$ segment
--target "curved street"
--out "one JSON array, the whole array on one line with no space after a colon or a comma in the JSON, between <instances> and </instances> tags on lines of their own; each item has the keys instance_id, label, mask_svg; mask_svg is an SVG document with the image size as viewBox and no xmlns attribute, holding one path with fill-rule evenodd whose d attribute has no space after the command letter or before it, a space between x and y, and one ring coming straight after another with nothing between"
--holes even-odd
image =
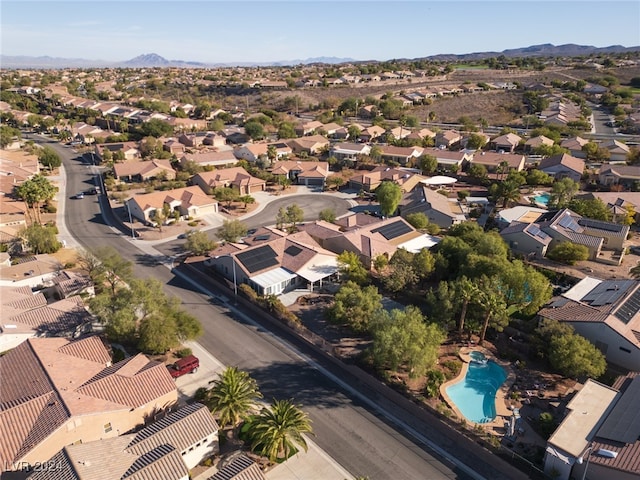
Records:
<instances>
[{"instance_id":1,"label":"curved street","mask_svg":"<svg viewBox=\"0 0 640 480\"><path fill-rule=\"evenodd\" d=\"M83 248L91 249L104 245L111 245L125 258L134 262L134 274L142 278L153 277L165 284L167 293L181 299L186 309L203 323L204 333L198 342L221 362L247 370L257 380L265 398L294 398L309 414L313 422L316 443L353 475L365 475L372 479L462 479L471 478L514 479L528 477L487 452L470 439L441 436L430 423L409 417L407 413L373 394L363 395L355 391L349 375L324 361L294 338L287 338L284 331L276 335L238 308L214 304L210 295L204 294L188 279L169 270L163 263L164 257L147 253L137 248L137 242L103 221L99 202L105 200L102 195L88 196L81 200L70 200L70 196L89 187L95 176L95 167L87 164L70 149L44 139L60 153L66 173L66 192L64 202L66 228ZM251 225L273 223L266 210L255 217ZM107 218L110 224L115 225L114 218ZM279 204L274 202L273 207L277 210ZM110 209L103 209L109 217Z\"/></svg>"}]
</instances>

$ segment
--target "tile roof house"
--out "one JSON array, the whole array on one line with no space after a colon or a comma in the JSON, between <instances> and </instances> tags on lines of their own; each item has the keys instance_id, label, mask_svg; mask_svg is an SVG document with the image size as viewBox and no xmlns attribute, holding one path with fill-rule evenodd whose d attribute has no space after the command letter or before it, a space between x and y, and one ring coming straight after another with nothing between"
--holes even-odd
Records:
<instances>
[{"instance_id":1,"label":"tile roof house","mask_svg":"<svg viewBox=\"0 0 640 480\"><path fill-rule=\"evenodd\" d=\"M568 241L585 246L589 249L590 260L602 261L601 257L603 248L620 252L624 249L624 243L629 232L629 226L583 217L568 209L543 213L536 221L542 231L552 237L551 249L559 243Z\"/></svg>"},{"instance_id":2,"label":"tile roof house","mask_svg":"<svg viewBox=\"0 0 640 480\"><path fill-rule=\"evenodd\" d=\"M636 182L640 182L640 166L634 165L628 165L604 164L600 169L598 176L599 182L604 185L623 185L628 188L631 188Z\"/></svg>"},{"instance_id":3,"label":"tile roof house","mask_svg":"<svg viewBox=\"0 0 640 480\"><path fill-rule=\"evenodd\" d=\"M118 480L122 478L149 478L167 480L181 480L189 477L189 471L203 460L219 451L218 436L219 427L206 407L198 402L184 407L147 426L135 433L85 443L68 445L50 459L49 463L56 466L59 478L67 480ZM29 480L48 480L52 472L43 469L28 476Z\"/></svg>"},{"instance_id":4,"label":"tile roof house","mask_svg":"<svg viewBox=\"0 0 640 480\"><path fill-rule=\"evenodd\" d=\"M396 168L387 167L386 165L380 165L369 171L363 170L359 171L349 179L349 187L358 190L363 190L367 192L371 192L377 188L383 181L392 181L400 185L404 193L411 191L418 183L426 178L424 176Z\"/></svg>"},{"instance_id":5,"label":"tile roof house","mask_svg":"<svg viewBox=\"0 0 640 480\"><path fill-rule=\"evenodd\" d=\"M109 150L113 154L118 152L122 152L125 160L133 160L140 157L140 153L136 142L122 142L120 143L96 144L94 152L101 163L104 159L104 151Z\"/></svg>"},{"instance_id":6,"label":"tile roof house","mask_svg":"<svg viewBox=\"0 0 640 480\"><path fill-rule=\"evenodd\" d=\"M324 149L328 149L330 143L328 139L321 135L313 135L289 140L288 139L285 143L290 147L293 152L298 155L302 153L306 153L310 155L315 155L321 153Z\"/></svg>"},{"instance_id":7,"label":"tile roof house","mask_svg":"<svg viewBox=\"0 0 640 480\"><path fill-rule=\"evenodd\" d=\"M636 213L636 219L640 213L640 192L591 192L580 195L576 198L591 199L599 199L605 203L607 207L612 214L612 220L615 224L622 219L626 218L628 213L628 209L633 209Z\"/></svg>"},{"instance_id":8,"label":"tile roof house","mask_svg":"<svg viewBox=\"0 0 640 480\"><path fill-rule=\"evenodd\" d=\"M185 153L186 147L175 138L170 138L163 142L163 150L167 151L174 155L178 156Z\"/></svg>"},{"instance_id":9,"label":"tile roof house","mask_svg":"<svg viewBox=\"0 0 640 480\"><path fill-rule=\"evenodd\" d=\"M193 162L200 166L214 166L218 167L228 165L235 165L238 161L233 150L224 150L222 151L201 151L194 153L185 153L180 158L180 163L184 166L189 162Z\"/></svg>"},{"instance_id":10,"label":"tile roof house","mask_svg":"<svg viewBox=\"0 0 640 480\"><path fill-rule=\"evenodd\" d=\"M218 187L230 187L237 191L241 195L249 195L256 192L266 190L266 181L256 177L251 176L243 167L232 167L230 168L213 170L199 173L192 177L191 182L210 194L212 190Z\"/></svg>"},{"instance_id":11,"label":"tile roof house","mask_svg":"<svg viewBox=\"0 0 640 480\"><path fill-rule=\"evenodd\" d=\"M606 140L601 142L599 146L609 151L610 156L609 161L626 161L627 157L630 152L630 148L625 144L621 142L614 139Z\"/></svg>"},{"instance_id":12,"label":"tile roof house","mask_svg":"<svg viewBox=\"0 0 640 480\"><path fill-rule=\"evenodd\" d=\"M422 147L401 147L390 145L379 146L381 159L385 162L396 163L403 165L411 164L415 159L421 156L424 150Z\"/></svg>"},{"instance_id":13,"label":"tile roof house","mask_svg":"<svg viewBox=\"0 0 640 480\"><path fill-rule=\"evenodd\" d=\"M435 146L438 147L451 148L457 144L462 140L462 136L459 131L453 130L445 130L437 133L435 137Z\"/></svg>"},{"instance_id":14,"label":"tile roof house","mask_svg":"<svg viewBox=\"0 0 640 480\"><path fill-rule=\"evenodd\" d=\"M152 222L151 218L155 210L162 210L165 204L169 206L171 212L178 211L181 216L187 217L200 218L205 215L218 212L218 203L214 200L206 195L199 186L188 187L165 191L157 191L152 193L137 195L126 200L125 203L133 216L143 222Z\"/></svg>"},{"instance_id":15,"label":"tile roof house","mask_svg":"<svg viewBox=\"0 0 640 480\"><path fill-rule=\"evenodd\" d=\"M297 125L294 129L297 135L301 136L313 134L317 130L322 129L324 125L318 121L311 121Z\"/></svg>"},{"instance_id":16,"label":"tile roof house","mask_svg":"<svg viewBox=\"0 0 640 480\"><path fill-rule=\"evenodd\" d=\"M503 162L506 162L509 171L517 171L519 172L523 170L525 165L525 156L521 154L515 154L491 152L481 152L476 152L470 162L472 164L484 165L489 172L496 172Z\"/></svg>"},{"instance_id":17,"label":"tile roof house","mask_svg":"<svg viewBox=\"0 0 640 480\"><path fill-rule=\"evenodd\" d=\"M295 288L308 288L312 290L317 283L321 286L323 281L337 272L337 255L321 247L304 231L284 236L279 233L255 234L256 243L252 245L240 244L228 244L212 252L210 257L205 263L221 273L228 279L238 283L247 283L261 295L279 295Z\"/></svg>"},{"instance_id":18,"label":"tile roof house","mask_svg":"<svg viewBox=\"0 0 640 480\"><path fill-rule=\"evenodd\" d=\"M582 138L578 136L565 139L560 143L560 146L569 150L569 154L574 157L585 159L587 154L581 148L588 143L588 140Z\"/></svg>"},{"instance_id":19,"label":"tile roof house","mask_svg":"<svg viewBox=\"0 0 640 480\"><path fill-rule=\"evenodd\" d=\"M369 155L371 148L369 145L362 143L348 143L336 143L331 146L330 155L339 160L348 160L357 161L359 156L364 155Z\"/></svg>"},{"instance_id":20,"label":"tile roof house","mask_svg":"<svg viewBox=\"0 0 640 480\"><path fill-rule=\"evenodd\" d=\"M630 370L640 371L640 281L627 279L602 280L590 277L586 277L569 290L553 300L537 314L542 319L548 319L570 324L576 332L589 340L601 350L609 362Z\"/></svg>"},{"instance_id":21,"label":"tile roof house","mask_svg":"<svg viewBox=\"0 0 640 480\"><path fill-rule=\"evenodd\" d=\"M523 138L513 133L507 133L507 134L499 136L490 141L492 145L494 145L496 151L508 152L512 153L519 144L522 139Z\"/></svg>"},{"instance_id":22,"label":"tile roof house","mask_svg":"<svg viewBox=\"0 0 640 480\"><path fill-rule=\"evenodd\" d=\"M291 147L284 142L277 142L272 144L264 143L246 144L234 150L234 155L239 159L243 159L251 162L255 162L259 159L266 159L269 145L274 145L276 149L277 160L290 155L294 152Z\"/></svg>"},{"instance_id":23,"label":"tile roof house","mask_svg":"<svg viewBox=\"0 0 640 480\"><path fill-rule=\"evenodd\" d=\"M360 134L359 139L364 142L370 142L380 137L385 133L385 129L381 127L376 125L372 125L372 126L362 129Z\"/></svg>"},{"instance_id":24,"label":"tile roof house","mask_svg":"<svg viewBox=\"0 0 640 480\"><path fill-rule=\"evenodd\" d=\"M437 243L436 239L417 231L401 217L393 217L371 223L359 221L356 217L354 222L346 222L351 225L346 227L322 221L317 221L300 227L326 249L338 253L349 251L358 254L363 264L369 269L376 257L380 255L391 258L398 248L403 248L414 253L424 248L429 248Z\"/></svg>"},{"instance_id":25,"label":"tile roof house","mask_svg":"<svg viewBox=\"0 0 640 480\"><path fill-rule=\"evenodd\" d=\"M448 228L456 224L466 221L466 217L457 199L450 199L434 190L428 185L423 184L419 185L403 199L399 208L403 218L412 213L421 212L425 214L431 223L434 223L442 228Z\"/></svg>"},{"instance_id":26,"label":"tile roof house","mask_svg":"<svg viewBox=\"0 0 640 480\"><path fill-rule=\"evenodd\" d=\"M169 160L156 159L147 161L132 161L113 164L115 180L130 182L139 182L161 177L167 180L174 180L177 172L173 169Z\"/></svg>"},{"instance_id":27,"label":"tile roof house","mask_svg":"<svg viewBox=\"0 0 640 480\"><path fill-rule=\"evenodd\" d=\"M567 154L559 154L543 159L539 164L538 169L554 177L555 179L570 178L577 182L579 182L584 172L585 162L583 159L577 158Z\"/></svg>"},{"instance_id":28,"label":"tile roof house","mask_svg":"<svg viewBox=\"0 0 640 480\"><path fill-rule=\"evenodd\" d=\"M295 183L307 186L324 186L326 179L330 174L328 162L308 161L283 160L275 162L270 172L274 175L286 176Z\"/></svg>"},{"instance_id":29,"label":"tile roof house","mask_svg":"<svg viewBox=\"0 0 640 480\"><path fill-rule=\"evenodd\" d=\"M0 393L0 425L12 425L11 429L4 429L0 441L0 460L4 468L13 469L19 466L45 462L65 446L118 436L144 424L146 419L176 402L177 394L175 383L164 364L148 360L144 355L139 354L112 365L111 355L97 335L72 342L62 338L30 338L0 358L0 375L2 382Z\"/></svg>"},{"instance_id":30,"label":"tile roof house","mask_svg":"<svg viewBox=\"0 0 640 480\"><path fill-rule=\"evenodd\" d=\"M530 151L541 146L553 146L555 142L551 139L543 135L538 135L540 136L533 137L527 140L524 145L527 150Z\"/></svg>"},{"instance_id":31,"label":"tile roof house","mask_svg":"<svg viewBox=\"0 0 640 480\"><path fill-rule=\"evenodd\" d=\"M500 234L506 243L513 252L527 257L532 256L538 258L544 257L553 238L541 230L539 225L534 223L518 222L512 222L509 226L500 231Z\"/></svg>"},{"instance_id":32,"label":"tile roof house","mask_svg":"<svg viewBox=\"0 0 640 480\"><path fill-rule=\"evenodd\" d=\"M449 151L445 149L437 148L425 148L423 151L423 155L430 155L436 158L438 165L442 167L448 167L456 165L459 167L463 166L466 162L470 162L474 156L472 153L465 151Z\"/></svg>"}]
</instances>

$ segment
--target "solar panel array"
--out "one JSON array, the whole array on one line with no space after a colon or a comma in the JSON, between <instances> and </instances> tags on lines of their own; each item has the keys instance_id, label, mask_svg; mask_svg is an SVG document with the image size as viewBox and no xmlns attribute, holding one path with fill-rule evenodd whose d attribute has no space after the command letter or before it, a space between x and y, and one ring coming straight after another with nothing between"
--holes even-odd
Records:
<instances>
[{"instance_id":1,"label":"solar panel array","mask_svg":"<svg viewBox=\"0 0 640 480\"><path fill-rule=\"evenodd\" d=\"M528 228L527 230L531 235L536 236L542 239L546 239L550 236L544 232L537 226L533 224L531 224Z\"/></svg>"},{"instance_id":2,"label":"solar panel array","mask_svg":"<svg viewBox=\"0 0 640 480\"><path fill-rule=\"evenodd\" d=\"M253 273L278 264L277 255L275 251L268 244L260 247L236 254L236 258L241 262L250 273Z\"/></svg>"},{"instance_id":3,"label":"solar panel array","mask_svg":"<svg viewBox=\"0 0 640 480\"><path fill-rule=\"evenodd\" d=\"M636 442L640 436L640 409L638 409L638 402L640 402L640 377L635 377L625 391L612 410L599 430L596 436L627 444L632 444Z\"/></svg>"},{"instance_id":4,"label":"solar panel array","mask_svg":"<svg viewBox=\"0 0 640 480\"><path fill-rule=\"evenodd\" d=\"M606 280L608 281L603 281L582 297L581 301L595 307L614 304L628 292L634 283L632 280Z\"/></svg>"},{"instance_id":5,"label":"solar panel array","mask_svg":"<svg viewBox=\"0 0 640 480\"><path fill-rule=\"evenodd\" d=\"M582 233L583 229L570 215L566 214L560 219L558 223L559 225L572 231L578 233Z\"/></svg>"},{"instance_id":6,"label":"solar panel array","mask_svg":"<svg viewBox=\"0 0 640 480\"><path fill-rule=\"evenodd\" d=\"M585 218L579 219L579 224L583 226L611 232L621 232L624 226L608 222L601 221Z\"/></svg>"},{"instance_id":7,"label":"solar panel array","mask_svg":"<svg viewBox=\"0 0 640 480\"><path fill-rule=\"evenodd\" d=\"M290 256L294 257L298 255L298 254L302 252L302 250L299 246L292 245L285 249L284 253Z\"/></svg>"},{"instance_id":8,"label":"solar panel array","mask_svg":"<svg viewBox=\"0 0 640 480\"><path fill-rule=\"evenodd\" d=\"M380 233L385 239L390 240L398 237L412 231L412 228L407 224L400 220L384 225L371 231L374 233Z\"/></svg>"},{"instance_id":9,"label":"solar panel array","mask_svg":"<svg viewBox=\"0 0 640 480\"><path fill-rule=\"evenodd\" d=\"M638 288L632 295L628 297L615 313L614 316L621 320L626 324L640 311L640 288Z\"/></svg>"}]
</instances>

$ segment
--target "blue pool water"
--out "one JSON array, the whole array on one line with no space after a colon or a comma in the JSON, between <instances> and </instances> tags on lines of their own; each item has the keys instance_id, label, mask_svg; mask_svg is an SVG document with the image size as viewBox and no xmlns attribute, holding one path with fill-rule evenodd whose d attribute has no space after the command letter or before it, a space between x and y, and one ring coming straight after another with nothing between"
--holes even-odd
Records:
<instances>
[{"instance_id":1,"label":"blue pool water","mask_svg":"<svg viewBox=\"0 0 640 480\"><path fill-rule=\"evenodd\" d=\"M491 421L496 417L495 396L497 391L506 379L508 373L499 365L492 361L485 362L471 361L467 373L464 379L446 388L446 393L467 420L477 423L485 423Z\"/></svg>"},{"instance_id":2,"label":"blue pool water","mask_svg":"<svg viewBox=\"0 0 640 480\"><path fill-rule=\"evenodd\" d=\"M550 199L551 195L548 193L541 193L534 197L533 198L535 202L546 206L548 203Z\"/></svg>"}]
</instances>

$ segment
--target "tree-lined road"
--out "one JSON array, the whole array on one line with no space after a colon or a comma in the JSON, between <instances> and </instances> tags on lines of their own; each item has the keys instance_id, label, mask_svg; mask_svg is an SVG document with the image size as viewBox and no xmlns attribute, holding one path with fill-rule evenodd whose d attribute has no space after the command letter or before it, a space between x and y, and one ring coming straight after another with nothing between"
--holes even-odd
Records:
<instances>
[{"instance_id":1,"label":"tree-lined road","mask_svg":"<svg viewBox=\"0 0 640 480\"><path fill-rule=\"evenodd\" d=\"M104 223L96 196L88 196L81 200L66 200L66 226L82 246L88 249L106 245L113 247L125 258L135 263L134 274L141 278L153 277L165 284L168 293L181 299L185 309L201 321L205 332L198 342L224 364L236 366L249 372L257 380L266 400L294 398L310 416L316 436L313 440L332 457L354 475L367 475L371 479L444 479L491 478L495 480L527 477L504 464L499 469L491 466L496 460L469 440L450 440L436 434L427 423L408 418L407 413L371 393L367 394L369 399L358 396L349 390L351 380L346 373L318 357L294 338L284 342L264 328L255 324L237 310L214 304L209 296L200 292L188 281L170 271L158 261L136 248L135 241ZM84 164L71 149L53 144L54 148L61 154L67 175L67 197L88 188L93 180L93 168ZM433 440L440 447L455 454L460 461L450 462L416 439ZM391 416L408 419L411 424L394 425L387 419ZM369 400L384 403L384 414L369 405ZM343 378L341 386L333 380Z\"/></svg>"}]
</instances>

